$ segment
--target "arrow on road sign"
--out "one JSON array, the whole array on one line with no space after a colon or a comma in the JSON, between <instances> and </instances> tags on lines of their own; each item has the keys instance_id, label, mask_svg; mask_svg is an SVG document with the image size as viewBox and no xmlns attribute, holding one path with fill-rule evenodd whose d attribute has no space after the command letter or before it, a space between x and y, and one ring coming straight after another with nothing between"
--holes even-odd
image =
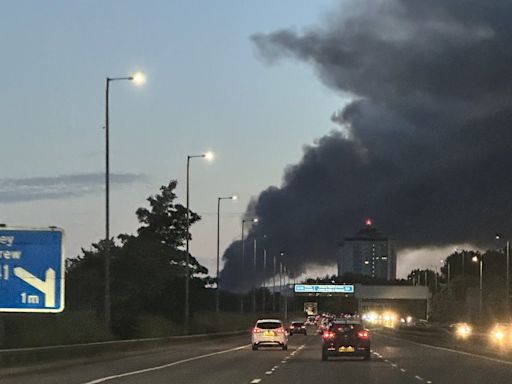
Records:
<instances>
[{"instance_id":1,"label":"arrow on road sign","mask_svg":"<svg viewBox=\"0 0 512 384\"><path fill-rule=\"evenodd\" d=\"M24 269L20 267L16 267L14 270L14 274L19 278L25 282L43 293L45 297L45 307L55 307L55 290L56 280L55 282L56 275L55 271L51 268L47 269L45 278L45 282L41 280Z\"/></svg>"}]
</instances>

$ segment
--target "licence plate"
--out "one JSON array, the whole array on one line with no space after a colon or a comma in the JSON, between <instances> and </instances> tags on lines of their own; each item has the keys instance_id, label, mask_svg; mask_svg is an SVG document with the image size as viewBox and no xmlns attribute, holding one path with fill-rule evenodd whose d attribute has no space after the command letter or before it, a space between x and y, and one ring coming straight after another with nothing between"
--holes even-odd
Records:
<instances>
[{"instance_id":1,"label":"licence plate","mask_svg":"<svg viewBox=\"0 0 512 384\"><path fill-rule=\"evenodd\" d=\"M275 333L272 331L265 331L264 334L264 336L275 336Z\"/></svg>"},{"instance_id":2,"label":"licence plate","mask_svg":"<svg viewBox=\"0 0 512 384\"><path fill-rule=\"evenodd\" d=\"M354 352L354 347L350 346L346 347L342 346L343 347L339 347L339 352Z\"/></svg>"}]
</instances>

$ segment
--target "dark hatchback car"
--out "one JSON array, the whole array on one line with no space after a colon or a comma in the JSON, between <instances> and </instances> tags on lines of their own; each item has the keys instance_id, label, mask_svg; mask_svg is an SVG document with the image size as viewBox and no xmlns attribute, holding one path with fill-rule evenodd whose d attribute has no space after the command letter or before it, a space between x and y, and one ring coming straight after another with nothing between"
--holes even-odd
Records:
<instances>
[{"instance_id":1,"label":"dark hatchback car","mask_svg":"<svg viewBox=\"0 0 512 384\"><path fill-rule=\"evenodd\" d=\"M371 360L371 348L369 331L362 326L359 322L347 321L334 321L328 329L323 332L322 337L323 341L322 348L322 360L324 361L331 357L347 356L348 357L361 357L365 360Z\"/></svg>"},{"instance_id":2,"label":"dark hatchback car","mask_svg":"<svg viewBox=\"0 0 512 384\"><path fill-rule=\"evenodd\" d=\"M302 334L307 335L307 332L306 327L304 322L294 321L290 324L289 329L289 331L290 335L297 334Z\"/></svg>"}]
</instances>

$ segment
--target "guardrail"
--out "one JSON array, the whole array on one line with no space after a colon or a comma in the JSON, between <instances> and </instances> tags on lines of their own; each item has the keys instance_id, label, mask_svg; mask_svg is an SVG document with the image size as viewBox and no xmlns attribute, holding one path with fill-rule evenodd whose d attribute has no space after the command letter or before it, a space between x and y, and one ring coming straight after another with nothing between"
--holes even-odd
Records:
<instances>
[{"instance_id":1,"label":"guardrail","mask_svg":"<svg viewBox=\"0 0 512 384\"><path fill-rule=\"evenodd\" d=\"M13 367L37 364L42 364L56 361L80 358L87 358L110 353L131 351L162 348L175 343L179 343L213 339L241 335L248 333L247 329L242 331L238 331L180 336L112 341L77 344L30 348L6 349L0 349L0 368Z\"/></svg>"}]
</instances>

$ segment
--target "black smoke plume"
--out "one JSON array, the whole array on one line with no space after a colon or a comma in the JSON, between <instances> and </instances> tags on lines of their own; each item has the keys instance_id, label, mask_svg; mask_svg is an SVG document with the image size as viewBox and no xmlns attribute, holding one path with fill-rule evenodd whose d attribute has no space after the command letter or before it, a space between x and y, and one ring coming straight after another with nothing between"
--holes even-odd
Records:
<instances>
[{"instance_id":1,"label":"black smoke plume","mask_svg":"<svg viewBox=\"0 0 512 384\"><path fill-rule=\"evenodd\" d=\"M252 239L256 237L261 245L265 241L270 257L284 251L284 260L292 276L300 274L310 265L331 265L335 262L338 242L358 229L366 216L373 217L377 226L396 239L400 247L436 246L465 243L490 247L495 231L512 235L512 31L512 2L503 0L400 0L378 1L354 0L345 2L327 18L325 25L298 32L286 30L252 36L252 40L263 57L272 64L284 59L301 60L313 66L324 84L344 95L351 94L353 100L332 117L340 127L305 149L303 159L297 164L286 169L281 187L271 187L261 193L249 210L248 216L257 215L261 222L252 228L247 241L245 275L240 264L240 242L233 243L224 254L225 266L222 276L224 288L247 288L251 281ZM258 267L258 281L270 275ZM263 262L258 251L258 266Z\"/></svg>"}]
</instances>

